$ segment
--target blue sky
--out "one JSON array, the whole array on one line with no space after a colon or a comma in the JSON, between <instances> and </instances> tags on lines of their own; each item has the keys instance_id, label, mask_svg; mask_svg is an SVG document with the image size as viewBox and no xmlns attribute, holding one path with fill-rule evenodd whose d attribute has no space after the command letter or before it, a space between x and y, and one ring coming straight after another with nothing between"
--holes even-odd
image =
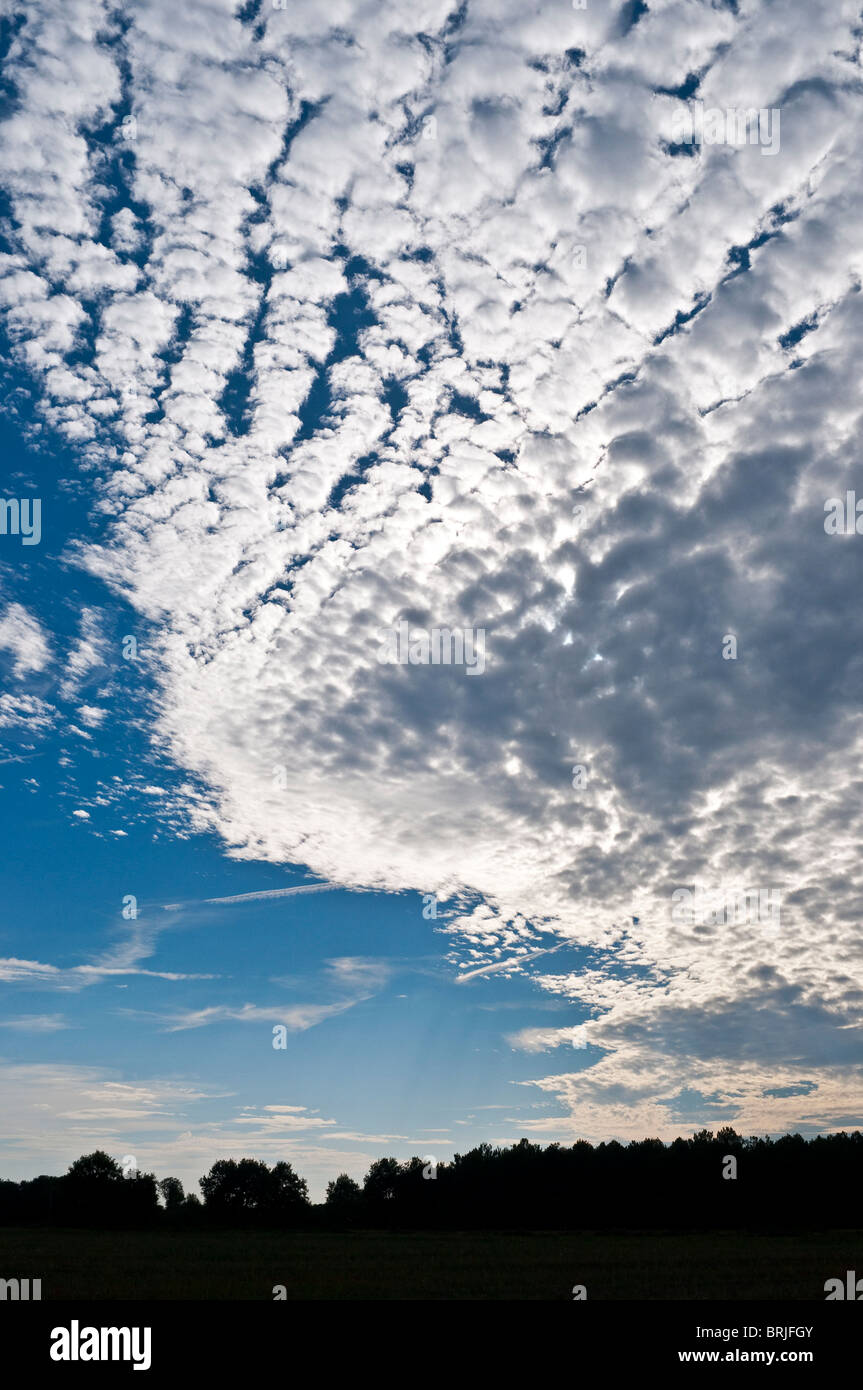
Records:
<instances>
[{"instance_id":1,"label":"blue sky","mask_svg":"<svg viewBox=\"0 0 863 1390\"><path fill-rule=\"evenodd\" d=\"M0 317L5 378L0 426L6 503L41 502L40 543L0 533L0 643L4 910L0 931L0 1172L56 1171L95 1146L190 1182L227 1154L292 1159L319 1196L327 1179L385 1153L446 1155L480 1141L668 1138L722 1122L748 1133L821 1132L862 1124L860 966L860 537L827 521L860 480L860 25L846 6L744 0L658 0L653 4L488 1L318 5L145 0L123 15L101 0L48 1L35 12L14 9L0 32Z\"/></svg>"},{"instance_id":2,"label":"blue sky","mask_svg":"<svg viewBox=\"0 0 863 1390\"><path fill-rule=\"evenodd\" d=\"M134 613L62 560L70 539L89 533L86 514L53 488L70 457L52 447L46 457L6 421L4 455L19 462L9 477L36 488L47 517L62 519L60 532L45 527L40 546L24 548L4 569L5 603L26 602L50 628L54 642L77 648L82 612L97 606L101 631L114 633L114 652L87 673L86 689L57 704L59 718L34 749L29 730L10 731L3 782L6 1005L2 1021L5 1065L42 1079L51 1075L80 1088L88 1107L58 1113L46 1149L40 1124L7 1138L4 1173L28 1177L97 1142L118 1155L134 1153L142 1166L169 1167L194 1184L200 1165L177 1138L184 1127L220 1134L203 1153L283 1153L285 1141L301 1167L311 1135L313 1152L306 1164L314 1192L345 1166L358 1174L384 1150L404 1157L419 1151L442 1159L485 1138L504 1143L520 1136L523 1119L560 1111L556 1101L515 1089L535 1073L535 1064L506 1043L505 1033L574 1013L564 1001L544 998L531 980L509 976L502 988L492 976L461 983L446 943L436 933L454 914L454 904L438 901L433 920L423 895L324 886L316 893L251 898L321 883L301 866L230 861L218 836L191 831L172 801L185 775L153 749L146 718L155 694L138 661L123 660L123 637L136 634L143 649L148 640ZM93 729L74 721L91 694L107 718ZM18 693L15 648L1 653L7 688ZM292 1023L296 1007L339 1010L319 1021ZM40 700L54 685L49 677L28 680L27 691ZM286 1048L274 1048L273 1027L281 1019L289 1028ZM274 1114L280 1122L274 1136L267 1127ZM168 1113L159 1082L169 1085ZM278 1109L288 1108L289 1133Z\"/></svg>"}]
</instances>

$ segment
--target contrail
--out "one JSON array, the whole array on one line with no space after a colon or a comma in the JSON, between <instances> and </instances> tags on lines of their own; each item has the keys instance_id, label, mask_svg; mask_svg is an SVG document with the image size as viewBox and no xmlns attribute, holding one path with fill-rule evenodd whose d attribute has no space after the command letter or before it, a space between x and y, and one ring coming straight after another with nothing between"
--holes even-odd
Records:
<instances>
[{"instance_id":1,"label":"contrail","mask_svg":"<svg viewBox=\"0 0 863 1390\"><path fill-rule=\"evenodd\" d=\"M558 945L547 948L542 948L524 955L478 968L455 978L455 983L459 984L464 983L476 977L515 967L541 956L555 952L564 946L577 944L569 941L562 941Z\"/></svg>"},{"instance_id":2,"label":"contrail","mask_svg":"<svg viewBox=\"0 0 863 1390\"><path fill-rule=\"evenodd\" d=\"M336 889L340 885L328 883L296 886L279 889L257 891L244 894L210 898L193 902L165 904L163 910L170 911L202 905L217 905L287 897Z\"/></svg>"}]
</instances>

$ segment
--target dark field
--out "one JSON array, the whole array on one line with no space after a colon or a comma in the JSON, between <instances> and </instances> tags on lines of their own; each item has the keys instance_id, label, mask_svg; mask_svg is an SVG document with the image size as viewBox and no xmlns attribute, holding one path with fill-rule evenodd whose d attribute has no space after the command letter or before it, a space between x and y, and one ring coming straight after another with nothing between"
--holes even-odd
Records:
<instances>
[{"instance_id":1,"label":"dark field","mask_svg":"<svg viewBox=\"0 0 863 1390\"><path fill-rule=\"evenodd\" d=\"M285 1285L288 1299L331 1300L570 1300L574 1284L586 1285L588 1300L824 1300L824 1281L853 1268L863 1272L863 1232L843 1231L803 1235L697 1234L521 1232L286 1232L98 1232L33 1228L0 1230L0 1278L42 1278L42 1300L112 1299L175 1300L273 1300L273 1286Z\"/></svg>"}]
</instances>

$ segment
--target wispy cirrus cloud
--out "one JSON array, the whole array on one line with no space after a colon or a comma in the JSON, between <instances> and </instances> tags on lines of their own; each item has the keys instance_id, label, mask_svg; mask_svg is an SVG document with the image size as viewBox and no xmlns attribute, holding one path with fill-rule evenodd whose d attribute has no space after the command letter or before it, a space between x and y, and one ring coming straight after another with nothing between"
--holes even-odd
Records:
<instances>
[{"instance_id":1,"label":"wispy cirrus cloud","mask_svg":"<svg viewBox=\"0 0 863 1390\"><path fill-rule=\"evenodd\" d=\"M162 904L162 910L174 912L193 907L211 905L221 905L245 903L256 901L276 900L311 893L327 891L339 886L335 884L324 883L320 884L300 885L277 889L256 891L248 893L203 899L187 903Z\"/></svg>"},{"instance_id":2,"label":"wispy cirrus cloud","mask_svg":"<svg viewBox=\"0 0 863 1390\"><path fill-rule=\"evenodd\" d=\"M527 964L538 958L555 952L563 948L567 943L563 941L552 947L541 948L533 951L527 950L522 954L465 971L455 977L456 984L466 983L473 979L500 972L513 972L521 969Z\"/></svg>"},{"instance_id":3,"label":"wispy cirrus cloud","mask_svg":"<svg viewBox=\"0 0 863 1390\"><path fill-rule=\"evenodd\" d=\"M282 1025L291 1032L302 1032L350 1009L378 993L390 981L393 971L390 962L359 957L339 957L326 961L322 978L322 988L346 997L323 1003L279 1004L262 1006L249 1003L239 1006L223 1004L209 1006L175 1015L166 1015L164 1019L166 1030L173 1032L225 1022L246 1022ZM296 983L290 980L276 983Z\"/></svg>"},{"instance_id":4,"label":"wispy cirrus cloud","mask_svg":"<svg viewBox=\"0 0 863 1390\"><path fill-rule=\"evenodd\" d=\"M0 1027L24 1032L41 1033L51 1033L64 1030L72 1026L59 1014L30 1014L7 1019L0 1019Z\"/></svg>"},{"instance_id":5,"label":"wispy cirrus cloud","mask_svg":"<svg viewBox=\"0 0 863 1390\"><path fill-rule=\"evenodd\" d=\"M174 1032L226 1022L241 1022L282 1024L290 1031L302 1032L351 1007L354 1001L344 1001L338 1003L323 1005L313 1004L261 1006L248 1004L238 1007L226 1005L215 1005L174 1015L164 1015L165 1031Z\"/></svg>"},{"instance_id":6,"label":"wispy cirrus cloud","mask_svg":"<svg viewBox=\"0 0 863 1390\"><path fill-rule=\"evenodd\" d=\"M132 966L84 965L61 967L41 962L11 957L0 959L0 980L65 989L75 989L107 978L139 975L154 978L174 981L195 979L206 980L216 978L211 974L200 974L149 970Z\"/></svg>"}]
</instances>

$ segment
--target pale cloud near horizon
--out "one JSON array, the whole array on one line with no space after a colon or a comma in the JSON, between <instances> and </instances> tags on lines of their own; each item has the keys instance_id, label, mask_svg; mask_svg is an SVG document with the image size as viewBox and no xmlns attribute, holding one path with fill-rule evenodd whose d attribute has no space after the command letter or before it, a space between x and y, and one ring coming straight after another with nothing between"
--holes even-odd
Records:
<instances>
[{"instance_id":1,"label":"pale cloud near horizon","mask_svg":"<svg viewBox=\"0 0 863 1390\"><path fill-rule=\"evenodd\" d=\"M105 1068L56 1063L16 1063L0 1058L0 1093L5 1118L0 1150L4 1180L33 1177L33 1154L38 1154L39 1172L62 1172L80 1155L100 1148L117 1159L132 1154L140 1171L153 1171L157 1177L179 1176L188 1191L199 1192L198 1180L217 1159L255 1156L271 1164L286 1158L309 1182L313 1200L323 1200L326 1182L347 1170L360 1181L381 1146L411 1144L410 1136L348 1130L309 1107L278 1104L245 1107L231 1094L176 1079L142 1078L133 1083L119 1081Z\"/></svg>"},{"instance_id":2,"label":"pale cloud near horizon","mask_svg":"<svg viewBox=\"0 0 863 1390\"><path fill-rule=\"evenodd\" d=\"M195 778L185 808L195 829L218 832L234 857L301 864L330 884L455 896L460 908L442 934L463 979L528 966L554 936L590 952L588 968L535 977L538 989L573 1003L596 1062L531 1083L560 1098L574 1130L667 1132L688 1092L767 1127L834 1126L863 1111L860 1069L860 665L859 542L824 534L824 503L859 477L863 294L860 30L854 5L658 0L632 25L619 7L479 0L456 12L439 0L409 6L299 0L241 22L227 0L190 12L143 0L122 23L102 0L68 0L29 17L9 51L17 95L0 156L17 226L0 287L19 361L40 383L44 421L75 446L99 488L104 534L70 555L132 604L148 637L162 747ZM781 148L768 159L757 145L674 154L668 136L690 72L707 107L781 109ZM387 667L376 661L377 633L400 621L485 628L489 665L476 680L454 667ZM671 890L696 883L781 890L782 928L679 925L670 916ZM127 145L128 204L102 236L125 71L137 133ZM42 660L34 632L14 613L8 643L26 665ZM364 327L339 336L346 294L364 298ZM98 664L98 628L80 632L80 677ZM571 1027L514 1038L532 1049L573 1041ZM807 1096L764 1096L802 1074L816 1085ZM243 404L228 390L241 367L249 391ZM721 658L726 635L738 639L737 660ZM586 766L587 786L572 787L573 764ZM305 410L314 387L325 418ZM114 120L111 145L93 132Z\"/></svg>"}]
</instances>

